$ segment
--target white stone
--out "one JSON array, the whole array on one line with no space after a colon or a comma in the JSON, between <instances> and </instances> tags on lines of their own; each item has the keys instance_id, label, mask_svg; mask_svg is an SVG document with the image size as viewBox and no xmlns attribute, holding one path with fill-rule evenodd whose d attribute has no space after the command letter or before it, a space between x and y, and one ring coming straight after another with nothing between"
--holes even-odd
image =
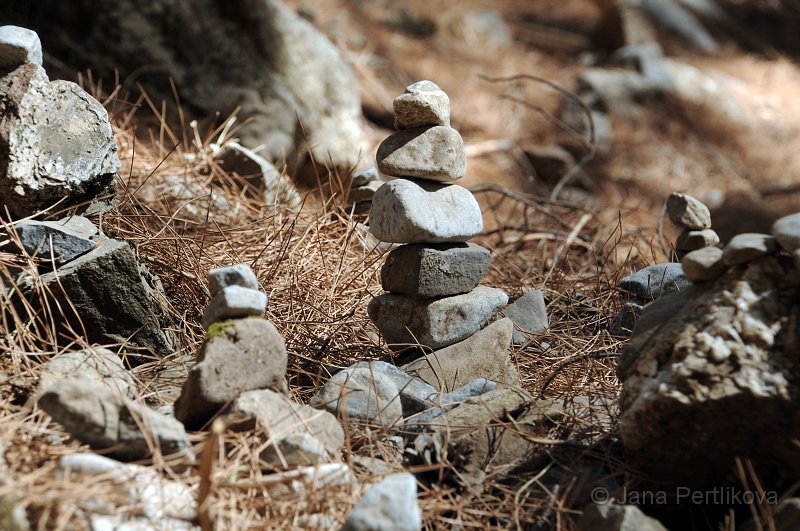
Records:
<instances>
[{"instance_id":1,"label":"white stone","mask_svg":"<svg viewBox=\"0 0 800 531\"><path fill-rule=\"evenodd\" d=\"M446 93L435 83L428 81L420 81L407 87L404 93L396 98L393 103L395 118L395 129L403 129L424 126L450 126L450 101Z\"/></svg>"},{"instance_id":2,"label":"white stone","mask_svg":"<svg viewBox=\"0 0 800 531\"><path fill-rule=\"evenodd\" d=\"M483 222L480 207L471 192L465 188L454 184L444 184L406 179L394 179L381 186L373 197L370 213L370 230L377 239L384 242L403 243L430 243L463 242L481 233L483 229Z\"/></svg>"},{"instance_id":3,"label":"white stone","mask_svg":"<svg viewBox=\"0 0 800 531\"><path fill-rule=\"evenodd\" d=\"M216 268L208 271L207 278L211 295L215 295L224 288L230 286L239 286L255 290L259 290L259 286L257 278L255 274L249 266L245 264L238 264L230 266Z\"/></svg>"},{"instance_id":4,"label":"white stone","mask_svg":"<svg viewBox=\"0 0 800 531\"><path fill-rule=\"evenodd\" d=\"M40 40L36 32L29 29L10 25L0 26L0 69L4 70L8 69L12 69L22 64L29 63L33 63L40 66L42 65L42 49Z\"/></svg>"},{"instance_id":5,"label":"white stone","mask_svg":"<svg viewBox=\"0 0 800 531\"><path fill-rule=\"evenodd\" d=\"M265 312L268 301L266 294L256 290L236 285L231 285L224 288L216 294L204 312L202 320L203 325L206 329L215 322L236 318L261 315Z\"/></svg>"},{"instance_id":6,"label":"white stone","mask_svg":"<svg viewBox=\"0 0 800 531\"><path fill-rule=\"evenodd\" d=\"M417 500L417 490L416 479L412 474L404 472L389 475L380 482L370 487L350 514L340 531L415 531L421 528L422 524L421 512Z\"/></svg>"}]
</instances>

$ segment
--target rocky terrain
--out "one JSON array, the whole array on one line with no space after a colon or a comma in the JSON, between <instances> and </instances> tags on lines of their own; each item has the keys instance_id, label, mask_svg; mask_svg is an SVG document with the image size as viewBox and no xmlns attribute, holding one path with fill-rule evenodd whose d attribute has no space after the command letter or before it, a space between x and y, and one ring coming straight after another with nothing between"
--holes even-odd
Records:
<instances>
[{"instance_id":1,"label":"rocky terrain","mask_svg":"<svg viewBox=\"0 0 800 531\"><path fill-rule=\"evenodd\" d=\"M793 90L800 87L789 30L796 8L751 2L669 1L464 2L456 7L419 2L197 2L162 0L144 6L130 1L16 4L1 8L0 62L0 529L343 529L350 530L484 528L611 530L716 529L796 529L800 524L800 360L800 231Z\"/></svg>"}]
</instances>

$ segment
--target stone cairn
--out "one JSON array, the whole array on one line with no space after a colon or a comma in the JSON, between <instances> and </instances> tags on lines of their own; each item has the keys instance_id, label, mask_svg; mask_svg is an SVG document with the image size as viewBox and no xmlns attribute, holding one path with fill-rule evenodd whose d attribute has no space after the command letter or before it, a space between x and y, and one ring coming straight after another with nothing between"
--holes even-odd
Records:
<instances>
[{"instance_id":1,"label":"stone cairn","mask_svg":"<svg viewBox=\"0 0 800 531\"><path fill-rule=\"evenodd\" d=\"M480 207L471 192L453 182L464 176L466 168L466 156L461 135L450 126L450 105L448 95L431 81L421 81L411 85L393 101L396 132L386 138L378 148L377 159L379 171L396 178L382 185L373 196L369 219L371 233L380 241L405 244L390 252L381 271L382 287L388 292L373 299L368 306L368 314L393 350L415 345L436 349L462 341L477 332L508 300L507 294L498 289L478 285L488 268L491 253L481 246L465 242L483 230Z\"/></svg>"}]
</instances>

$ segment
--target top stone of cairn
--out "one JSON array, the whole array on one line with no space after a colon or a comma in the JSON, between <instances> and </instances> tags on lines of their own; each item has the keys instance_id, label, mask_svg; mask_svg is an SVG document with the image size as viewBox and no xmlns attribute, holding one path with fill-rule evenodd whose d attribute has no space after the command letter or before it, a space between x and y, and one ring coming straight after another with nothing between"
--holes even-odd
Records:
<instances>
[{"instance_id":1,"label":"top stone of cairn","mask_svg":"<svg viewBox=\"0 0 800 531\"><path fill-rule=\"evenodd\" d=\"M395 128L399 130L418 127L431 126L450 126L450 101L446 93L436 84L427 80L423 80L408 86L403 94L394 99Z\"/></svg>"},{"instance_id":2,"label":"top stone of cairn","mask_svg":"<svg viewBox=\"0 0 800 531\"><path fill-rule=\"evenodd\" d=\"M32 63L42 66L42 49L39 37L34 31L21 27L9 25L0 26L0 70L10 70L27 63Z\"/></svg>"}]
</instances>

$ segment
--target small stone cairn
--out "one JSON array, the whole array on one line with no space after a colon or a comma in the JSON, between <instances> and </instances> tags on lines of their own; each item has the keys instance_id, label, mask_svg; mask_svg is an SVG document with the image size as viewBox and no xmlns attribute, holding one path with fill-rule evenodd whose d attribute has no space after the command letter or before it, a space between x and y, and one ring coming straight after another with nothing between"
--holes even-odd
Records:
<instances>
[{"instance_id":1,"label":"small stone cairn","mask_svg":"<svg viewBox=\"0 0 800 531\"><path fill-rule=\"evenodd\" d=\"M379 241L404 244L390 252L381 271L382 286L388 292L373 299L368 306L368 314L391 347L398 350L408 346L419 345L435 350L461 341L476 333L508 300L507 294L498 289L478 285L488 268L491 253L485 248L466 242L484 229L480 207L471 192L453 182L464 176L466 168L466 156L461 135L450 126L450 105L448 95L431 81L420 81L409 86L394 102L396 132L386 138L378 148L377 163L380 171L395 178L382 185L373 196L369 219L371 232Z\"/></svg>"}]
</instances>

